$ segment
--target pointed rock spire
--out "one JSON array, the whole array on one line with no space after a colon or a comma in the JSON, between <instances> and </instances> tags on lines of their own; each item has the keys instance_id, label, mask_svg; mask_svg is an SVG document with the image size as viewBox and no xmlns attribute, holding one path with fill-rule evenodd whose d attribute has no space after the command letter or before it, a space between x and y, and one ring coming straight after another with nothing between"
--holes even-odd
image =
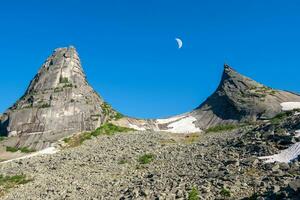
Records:
<instances>
[{"instance_id":1,"label":"pointed rock spire","mask_svg":"<svg viewBox=\"0 0 300 200\"><path fill-rule=\"evenodd\" d=\"M86 78L82 68L78 54L74 47L70 47L68 48L60 48L56 49L52 55L48 58L39 71L31 83L26 93L37 92L37 91L46 90L58 87L62 84L69 83L69 84L78 85L86 84Z\"/></svg>"},{"instance_id":2,"label":"pointed rock spire","mask_svg":"<svg viewBox=\"0 0 300 200\"><path fill-rule=\"evenodd\" d=\"M300 102L300 96L286 91L276 90L261 84L247 77L240 74L228 65L225 63L221 81L216 91L203 103L191 114L196 117L198 126L204 129L221 123L233 123L243 121L255 121L261 119L270 118L282 111L281 103L286 102L295 101Z\"/></svg>"},{"instance_id":3,"label":"pointed rock spire","mask_svg":"<svg viewBox=\"0 0 300 200\"><path fill-rule=\"evenodd\" d=\"M74 133L93 130L98 127L107 120L108 111L102 99L87 82L85 74L82 68L78 54L75 47L57 48L41 67L38 73L31 82L25 94L10 108L3 114L0 124L1 133L10 136L16 136L14 141L11 145L32 147L37 150L50 146L52 142Z\"/></svg>"}]
</instances>

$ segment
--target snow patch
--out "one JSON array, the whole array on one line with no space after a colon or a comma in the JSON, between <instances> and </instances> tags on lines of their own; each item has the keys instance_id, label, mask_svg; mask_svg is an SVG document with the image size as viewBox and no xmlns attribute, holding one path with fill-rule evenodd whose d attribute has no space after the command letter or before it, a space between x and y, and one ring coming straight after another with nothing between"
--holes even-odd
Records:
<instances>
[{"instance_id":1,"label":"snow patch","mask_svg":"<svg viewBox=\"0 0 300 200\"><path fill-rule=\"evenodd\" d=\"M136 130L142 131L147 130L143 127L140 127L136 125L133 124L129 124L129 127Z\"/></svg>"},{"instance_id":2,"label":"snow patch","mask_svg":"<svg viewBox=\"0 0 300 200\"><path fill-rule=\"evenodd\" d=\"M173 133L190 133L201 132L201 129L197 128L193 122L195 122L197 119L191 116L188 117L186 117L170 124L169 123L168 128L170 129L164 130L161 131L165 131Z\"/></svg>"},{"instance_id":3,"label":"snow patch","mask_svg":"<svg viewBox=\"0 0 300 200\"><path fill-rule=\"evenodd\" d=\"M280 104L282 106L282 110L284 111L288 111L296 109L300 109L300 102L284 102Z\"/></svg>"},{"instance_id":4,"label":"snow patch","mask_svg":"<svg viewBox=\"0 0 300 200\"><path fill-rule=\"evenodd\" d=\"M281 162L288 163L297 158L300 154L300 142L294 144L293 145L277 154L269 156L259 157L259 159L261 159L265 161L266 163Z\"/></svg>"},{"instance_id":5,"label":"snow patch","mask_svg":"<svg viewBox=\"0 0 300 200\"><path fill-rule=\"evenodd\" d=\"M54 154L58 152L58 151L59 150L54 147L50 147L46 148L42 150L28 155L13 159L1 162L2 163L8 163L13 161L20 160L33 157L41 155L49 155Z\"/></svg>"},{"instance_id":6,"label":"snow patch","mask_svg":"<svg viewBox=\"0 0 300 200\"><path fill-rule=\"evenodd\" d=\"M186 117L187 116L177 116L173 117L164 119L158 119L155 121L159 124L164 124L173 122Z\"/></svg>"}]
</instances>

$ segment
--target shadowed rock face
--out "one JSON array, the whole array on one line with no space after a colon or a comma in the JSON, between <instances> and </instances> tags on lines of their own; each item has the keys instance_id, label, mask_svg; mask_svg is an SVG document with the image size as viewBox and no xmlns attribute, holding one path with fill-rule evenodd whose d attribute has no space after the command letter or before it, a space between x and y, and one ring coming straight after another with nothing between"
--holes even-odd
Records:
<instances>
[{"instance_id":1,"label":"shadowed rock face","mask_svg":"<svg viewBox=\"0 0 300 200\"><path fill-rule=\"evenodd\" d=\"M37 149L42 149L48 146L53 142L65 136L78 132L93 130L101 125L107 118L102 109L103 102L102 98L98 96L87 82L85 75L81 66L78 54L74 47L56 49L52 55L48 58L30 84L23 97L4 113L0 125L0 130L2 135L15 136L13 140L8 140L9 145L25 146Z\"/></svg>"},{"instance_id":2,"label":"shadowed rock face","mask_svg":"<svg viewBox=\"0 0 300 200\"><path fill-rule=\"evenodd\" d=\"M196 118L197 118L196 124L202 128L207 128L218 124L251 121L273 117L277 114L282 111L281 103L285 102L300 101L300 96L289 92L273 89L256 82L238 73L226 64L225 64L221 82L216 91L203 103L190 114Z\"/></svg>"}]
</instances>

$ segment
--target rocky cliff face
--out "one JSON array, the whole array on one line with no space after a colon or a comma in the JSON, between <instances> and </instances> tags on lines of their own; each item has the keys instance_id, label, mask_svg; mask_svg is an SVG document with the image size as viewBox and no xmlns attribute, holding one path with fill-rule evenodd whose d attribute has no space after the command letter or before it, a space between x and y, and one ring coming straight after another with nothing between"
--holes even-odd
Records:
<instances>
[{"instance_id":1,"label":"rocky cliff face","mask_svg":"<svg viewBox=\"0 0 300 200\"><path fill-rule=\"evenodd\" d=\"M227 65L225 64L221 82L216 91L209 98L190 114L197 119L196 123L199 127L204 128L216 125L221 123L254 121L273 117L282 111L281 103L286 102L300 102L300 96L294 93L273 89L256 82L247 77L243 76Z\"/></svg>"},{"instance_id":2,"label":"rocky cliff face","mask_svg":"<svg viewBox=\"0 0 300 200\"><path fill-rule=\"evenodd\" d=\"M99 97L88 83L80 62L79 56L74 47L56 49L52 55L48 58L30 84L23 97L4 113L0 125L0 130L4 135L11 136L17 136L12 140L7 140L12 145L30 147L36 149L42 149L48 146L53 142L63 137L73 133L93 130L99 126L108 119L109 114L101 97Z\"/></svg>"}]
</instances>

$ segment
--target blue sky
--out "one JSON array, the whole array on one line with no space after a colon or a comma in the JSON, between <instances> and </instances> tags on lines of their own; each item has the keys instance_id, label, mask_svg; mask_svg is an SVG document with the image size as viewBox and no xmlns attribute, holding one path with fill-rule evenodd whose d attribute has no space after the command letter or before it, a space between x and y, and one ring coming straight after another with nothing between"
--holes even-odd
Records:
<instances>
[{"instance_id":1,"label":"blue sky","mask_svg":"<svg viewBox=\"0 0 300 200\"><path fill-rule=\"evenodd\" d=\"M80 54L81 60L89 82L113 107L127 115L146 118L164 117L189 111L196 107L215 90L220 80L224 61L240 72L271 87L300 92L300 2L295 0L284 1L272 0L178 0L130 0L91 1L87 0L26 0L1 1L0 12L0 92L0 113L12 105L24 92L38 69L55 48L65 46L74 45ZM185 45L179 50L175 41L175 37L181 37Z\"/></svg>"}]
</instances>

